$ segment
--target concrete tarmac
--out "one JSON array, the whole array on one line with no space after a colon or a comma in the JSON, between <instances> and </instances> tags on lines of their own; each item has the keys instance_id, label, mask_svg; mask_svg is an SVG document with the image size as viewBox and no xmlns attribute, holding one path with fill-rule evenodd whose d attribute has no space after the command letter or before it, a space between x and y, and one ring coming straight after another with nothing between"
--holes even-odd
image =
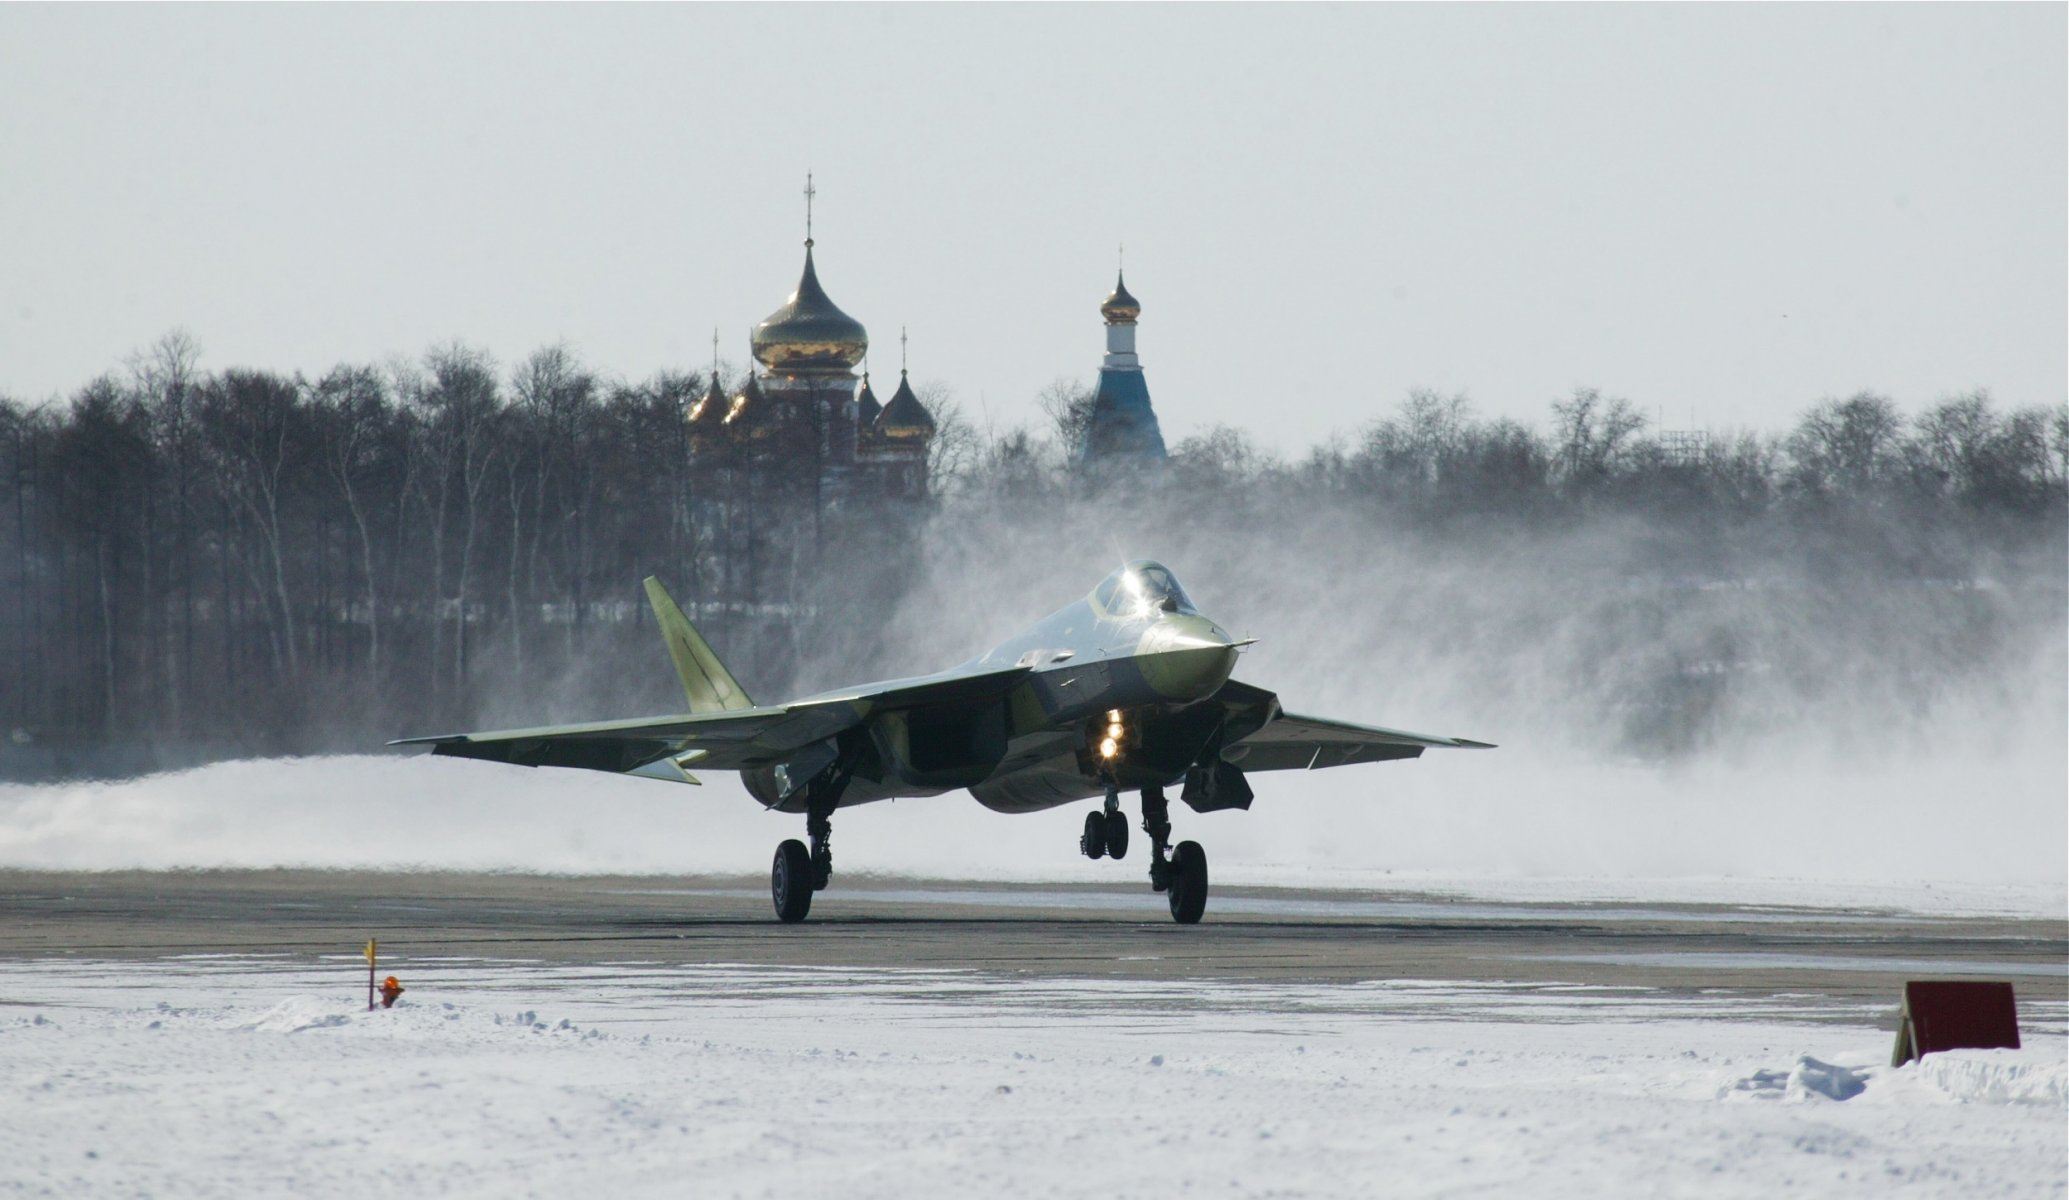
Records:
<instances>
[{"instance_id":1,"label":"concrete tarmac","mask_svg":"<svg viewBox=\"0 0 2069 1200\"><path fill-rule=\"evenodd\" d=\"M1904 979L2010 979L2026 1014L2052 1013L2058 1023L2069 1000L2069 921L1715 905L1502 903L1403 893L1216 887L1203 924L1181 928L1147 886L1014 885L837 878L802 926L776 923L763 879L600 877L277 870L80 873L0 872L0 959L160 959L194 955L276 955L299 961L354 954L369 936L380 938L384 961L405 972L411 959L464 958L599 965L630 962L955 969L1028 975L1295 983L1431 980L1658 989L1661 993L1790 997L1791 1007L1829 1010L1832 1019L1860 1021L1863 1007L1893 1009Z\"/></svg>"}]
</instances>

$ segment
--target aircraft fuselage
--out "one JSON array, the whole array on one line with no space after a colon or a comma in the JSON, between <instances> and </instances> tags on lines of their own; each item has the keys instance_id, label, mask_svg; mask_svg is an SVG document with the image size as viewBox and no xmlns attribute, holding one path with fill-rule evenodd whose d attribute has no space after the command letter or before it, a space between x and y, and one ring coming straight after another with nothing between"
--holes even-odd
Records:
<instances>
[{"instance_id":1,"label":"aircraft fuselage","mask_svg":"<svg viewBox=\"0 0 2069 1200\"><path fill-rule=\"evenodd\" d=\"M1112 573L1088 594L969 662L932 675L860 685L774 705L757 705L655 577L644 585L690 711L664 716L400 739L438 754L526 766L572 767L696 784L692 769L737 771L754 797L771 809L804 815L807 840L785 839L771 861L771 899L780 921L800 922L833 874L832 817L838 808L901 796L926 796L964 789L992 810L1018 814L1103 797L1085 816L1077 850L1091 859L1126 857L1131 835L1120 793L1137 791L1152 890L1166 894L1174 921L1187 925L1201 920L1210 884L1206 852L1195 840L1173 841L1167 786L1182 783L1177 799L1198 814L1251 807L1250 773L1413 759L1429 747L1492 748L1488 743L1286 713L1275 693L1230 678L1242 645L1197 609L1163 565L1139 559Z\"/></svg>"},{"instance_id":2,"label":"aircraft fuselage","mask_svg":"<svg viewBox=\"0 0 2069 1200\"><path fill-rule=\"evenodd\" d=\"M942 677L1022 667L1028 674L994 698L888 711L852 733L846 747L830 742L808 749L792 762L742 773L748 789L765 804L787 811L804 811L805 801L794 782L811 777L845 752L856 755L855 769L838 803L842 807L900 796L925 796L966 788L985 806L1004 812L1036 811L1103 794L1110 782L1123 789L1172 784L1199 762L1228 715L1223 705L1202 706L1228 682L1240 648L1224 629L1194 608L1174 581L1156 567L1147 584L1142 573L1117 573L1118 584L1076 601Z\"/></svg>"}]
</instances>

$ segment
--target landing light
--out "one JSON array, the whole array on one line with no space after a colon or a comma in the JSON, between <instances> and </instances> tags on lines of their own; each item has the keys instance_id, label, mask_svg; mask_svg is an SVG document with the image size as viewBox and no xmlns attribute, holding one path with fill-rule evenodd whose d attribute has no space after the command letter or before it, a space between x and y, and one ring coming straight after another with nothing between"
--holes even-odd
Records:
<instances>
[{"instance_id":1,"label":"landing light","mask_svg":"<svg viewBox=\"0 0 2069 1200\"><path fill-rule=\"evenodd\" d=\"M1100 753L1103 758L1113 758L1118 750L1118 743L1112 736L1103 740L1100 745Z\"/></svg>"},{"instance_id":2,"label":"landing light","mask_svg":"<svg viewBox=\"0 0 2069 1200\"><path fill-rule=\"evenodd\" d=\"M1112 739L1118 739L1124 734L1124 728L1119 722L1109 724L1107 731L1107 736Z\"/></svg>"},{"instance_id":3,"label":"landing light","mask_svg":"<svg viewBox=\"0 0 2069 1200\"><path fill-rule=\"evenodd\" d=\"M1109 710L1108 717L1110 723L1119 723L1122 719L1122 714L1120 710Z\"/></svg>"}]
</instances>

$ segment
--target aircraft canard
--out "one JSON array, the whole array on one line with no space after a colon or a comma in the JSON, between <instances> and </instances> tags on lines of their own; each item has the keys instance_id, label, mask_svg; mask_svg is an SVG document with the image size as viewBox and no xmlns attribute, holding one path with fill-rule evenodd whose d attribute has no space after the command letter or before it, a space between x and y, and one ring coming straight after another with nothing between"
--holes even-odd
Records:
<instances>
[{"instance_id":1,"label":"aircraft canard","mask_svg":"<svg viewBox=\"0 0 2069 1200\"><path fill-rule=\"evenodd\" d=\"M1488 743L1286 713L1275 694L1230 678L1245 645L1200 611L1167 567L1142 559L1119 568L1083 597L970 661L943 672L837 689L773 706L756 705L656 578L644 583L689 706L688 713L580 724L402 739L392 745L429 745L433 753L520 765L573 767L696 784L690 769L738 771L750 793L767 808L806 815L809 841L785 840L772 866L772 897L781 920L800 921L831 876L830 821L835 810L875 800L965 790L993 810L1018 814L1101 797L1102 806L1088 812L1078 849L1091 857L1125 858L1130 838L1119 794L1138 791L1154 889L1168 894L1174 919L1192 924L1204 911L1208 882L1205 852L1193 841L1171 846L1167 787L1198 813L1250 806L1252 773L1352 765L1418 757L1426 749L1489 749Z\"/></svg>"}]
</instances>

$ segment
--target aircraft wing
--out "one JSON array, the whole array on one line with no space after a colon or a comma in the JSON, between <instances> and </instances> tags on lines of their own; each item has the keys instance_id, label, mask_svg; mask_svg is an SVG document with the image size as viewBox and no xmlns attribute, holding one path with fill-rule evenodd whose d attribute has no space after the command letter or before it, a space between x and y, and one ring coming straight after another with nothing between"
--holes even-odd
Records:
<instances>
[{"instance_id":1,"label":"aircraft wing","mask_svg":"<svg viewBox=\"0 0 2069 1200\"><path fill-rule=\"evenodd\" d=\"M1418 757L1425 748L1493 749L1491 744L1467 739L1435 736L1286 713L1281 713L1247 735L1224 748L1222 757L1245 772L1264 770L1311 769Z\"/></svg>"},{"instance_id":2,"label":"aircraft wing","mask_svg":"<svg viewBox=\"0 0 2069 1200\"><path fill-rule=\"evenodd\" d=\"M997 671L893 681L790 704L568 725L399 739L390 745L430 745L433 754L497 761L515 765L568 767L620 773L635 772L669 780L696 782L683 768L741 770L783 762L800 749L853 728L878 711L977 700L1005 692L1027 674L1028 667Z\"/></svg>"},{"instance_id":3,"label":"aircraft wing","mask_svg":"<svg viewBox=\"0 0 2069 1200\"><path fill-rule=\"evenodd\" d=\"M694 753L695 766L735 770L781 759L786 753L857 724L861 718L841 704L763 707L555 726L401 739L390 745L430 745L434 754L487 760L526 766L557 766L616 772L631 771L665 757L683 758Z\"/></svg>"}]
</instances>

